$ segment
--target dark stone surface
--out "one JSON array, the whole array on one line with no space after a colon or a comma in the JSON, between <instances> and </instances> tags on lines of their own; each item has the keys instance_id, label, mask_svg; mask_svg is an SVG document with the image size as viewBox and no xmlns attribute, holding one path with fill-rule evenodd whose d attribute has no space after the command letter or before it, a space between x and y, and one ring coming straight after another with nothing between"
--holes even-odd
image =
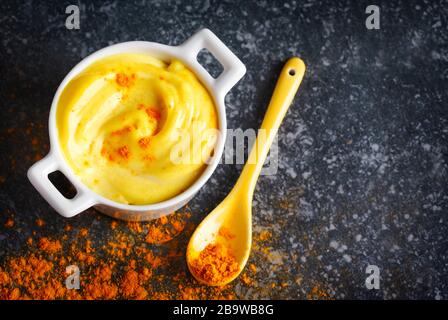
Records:
<instances>
[{"instance_id":1,"label":"dark stone surface","mask_svg":"<svg viewBox=\"0 0 448 320\"><path fill-rule=\"evenodd\" d=\"M319 285L336 298L448 298L447 242L448 226L447 160L448 136L448 4L441 0L420 2L408 1L348 1L328 2L306 1L274 2L270 1L250 2L212 1L172 2L119 1L102 3L81 1L81 30L68 30L64 27L66 2L57 1L33 2L2 1L0 5L0 101L1 105L0 150L0 262L8 255L23 250L26 238L37 228L33 222L39 217L47 222L46 233L58 236L66 221L52 210L27 181L26 172L33 162L49 150L47 120L53 93L66 73L86 55L110 44L137 39L174 45L182 42L200 28L207 27L226 43L247 66L247 74L226 98L229 128L257 128L263 116L281 66L288 57L296 55L304 60L308 68L301 89L279 132L279 169L277 175L260 177L253 204L255 233L267 230L274 235L268 260L253 254L251 260L261 271L256 274L257 287L247 289L237 279L232 288L240 298L305 298L312 287ZM190 203L194 225L229 192L242 167L222 164L205 187ZM75 228L89 227L97 245L107 237L110 219L91 209L70 221ZM381 269L381 290L367 290L365 286L365 268L371 263ZM367 30L365 9L371 3L381 7L381 30ZM3 227L8 215L14 215L16 226L13 230ZM272 282L287 283L283 288L266 289ZM38 138L34 145L31 135Z\"/></svg>"}]
</instances>

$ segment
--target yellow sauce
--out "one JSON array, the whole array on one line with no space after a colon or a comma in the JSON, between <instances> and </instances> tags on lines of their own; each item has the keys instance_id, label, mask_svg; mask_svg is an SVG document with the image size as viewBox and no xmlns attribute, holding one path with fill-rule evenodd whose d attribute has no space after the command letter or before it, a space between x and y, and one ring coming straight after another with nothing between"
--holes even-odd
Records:
<instances>
[{"instance_id":1,"label":"yellow sauce","mask_svg":"<svg viewBox=\"0 0 448 320\"><path fill-rule=\"evenodd\" d=\"M64 88L58 104L56 117L59 141L64 157L81 181L98 194L120 203L141 205L155 203L169 199L177 195L192 185L205 169L206 161L212 154L218 126L216 109L209 93L192 72L179 61L175 60L167 63L145 54L120 54L101 59L85 69ZM184 155L189 154L183 161L173 160L173 154L180 154Z\"/></svg>"}]
</instances>

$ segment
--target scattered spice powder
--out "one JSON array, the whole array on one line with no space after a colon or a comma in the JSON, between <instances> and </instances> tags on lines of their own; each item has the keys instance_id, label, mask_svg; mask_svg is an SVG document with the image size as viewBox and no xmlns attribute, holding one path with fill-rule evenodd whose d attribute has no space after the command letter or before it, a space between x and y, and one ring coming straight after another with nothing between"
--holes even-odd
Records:
<instances>
[{"instance_id":1,"label":"scattered spice powder","mask_svg":"<svg viewBox=\"0 0 448 320\"><path fill-rule=\"evenodd\" d=\"M151 107L144 107L146 106L142 103L139 103L137 107L138 110L144 110L149 117L152 118L156 120L160 120L161 116L160 112L155 108Z\"/></svg>"},{"instance_id":2,"label":"scattered spice powder","mask_svg":"<svg viewBox=\"0 0 448 320\"><path fill-rule=\"evenodd\" d=\"M38 238L37 246L33 246L34 240L30 236L26 242L28 253L15 257L10 257L0 263L0 299L161 299L179 299L182 295L180 281L194 281L185 274L174 282L174 290L169 290L165 287L155 290L150 281L160 285L166 278L162 275L154 276L155 269L164 268L171 268L168 259L183 259L184 255L167 254L162 258L153 249L146 247L145 238L149 229L160 228L160 232L173 239L177 234L177 229L171 225L183 225L190 214L186 213L174 213L169 216L151 222L127 224L130 229L136 231L131 236L121 229L113 232L112 240L106 245L94 247L85 228L79 230L78 235L82 235L82 240L63 243L69 239L66 235L57 240L46 237ZM64 268L73 264L79 266L81 273L81 287L78 291L65 288L65 280L67 276ZM199 288L197 294L205 297L211 294L206 292L207 288ZM172 242L165 247L174 246L169 251L177 251L179 247L178 242ZM120 221L111 221L111 230L116 230ZM116 263L125 263L124 272L117 268ZM217 298L223 298L220 291ZM71 229L66 226L63 230ZM140 245L136 243L138 237Z\"/></svg>"},{"instance_id":3,"label":"scattered spice powder","mask_svg":"<svg viewBox=\"0 0 448 320\"><path fill-rule=\"evenodd\" d=\"M41 227L45 225L45 221L43 219L39 218L35 220L37 221L35 222L37 226Z\"/></svg>"},{"instance_id":4,"label":"scattered spice powder","mask_svg":"<svg viewBox=\"0 0 448 320\"><path fill-rule=\"evenodd\" d=\"M121 282L121 286L124 297L131 299L141 300L146 298L148 296L148 292L146 291L144 287L139 284L139 274L134 270L130 270L125 273Z\"/></svg>"},{"instance_id":5,"label":"scattered spice powder","mask_svg":"<svg viewBox=\"0 0 448 320\"><path fill-rule=\"evenodd\" d=\"M130 151L128 146L126 145L123 146L117 149L117 153L123 158L125 159L129 159L130 155Z\"/></svg>"},{"instance_id":6,"label":"scattered spice powder","mask_svg":"<svg viewBox=\"0 0 448 320\"><path fill-rule=\"evenodd\" d=\"M110 161L114 161L114 159L113 155L108 152L107 149L103 146L101 150L101 154L103 157L107 157Z\"/></svg>"},{"instance_id":7,"label":"scattered spice powder","mask_svg":"<svg viewBox=\"0 0 448 320\"><path fill-rule=\"evenodd\" d=\"M184 230L185 226L185 221L181 220L178 216L171 217L171 214L169 219L167 215L157 219L155 223L149 225L147 234L145 238L146 243L153 244L160 244L165 243L171 240L178 235Z\"/></svg>"},{"instance_id":8,"label":"scattered spice powder","mask_svg":"<svg viewBox=\"0 0 448 320\"><path fill-rule=\"evenodd\" d=\"M0 299L233 299L237 298L230 285L219 287L202 286L186 270L176 269L185 258L185 242L194 229L194 225L185 223L191 215L187 212L177 212L150 222L126 223L114 220L110 222L110 234L103 243L92 242L87 228L78 229L67 224L62 231L60 238L41 237L38 230L25 240L25 250L20 254L6 257L0 263ZM197 266L212 278L218 275L232 274L238 271L238 266L225 246L221 245L210 245L206 252L202 252L202 259ZM66 269L68 265L77 265L80 269L81 279L79 291L67 289L65 285ZM253 276L256 271L256 266L251 264L239 280L247 287L254 284ZM218 234L225 239L234 236L224 229ZM183 231L185 236L177 237Z\"/></svg>"},{"instance_id":9,"label":"scattered spice powder","mask_svg":"<svg viewBox=\"0 0 448 320\"><path fill-rule=\"evenodd\" d=\"M156 120L159 120L161 117L160 112L153 108L148 107L150 108L146 108L146 110L145 110L148 116Z\"/></svg>"},{"instance_id":10,"label":"scattered spice powder","mask_svg":"<svg viewBox=\"0 0 448 320\"><path fill-rule=\"evenodd\" d=\"M228 292L228 286L217 287L213 287L214 291L214 295L210 296L210 292L204 289L204 287L188 287L179 285L180 294L179 299L184 300L196 300L200 299L215 300L219 299L220 300L224 299L229 300L236 299L235 293ZM181 275L185 277L185 273Z\"/></svg>"},{"instance_id":11,"label":"scattered spice powder","mask_svg":"<svg viewBox=\"0 0 448 320\"><path fill-rule=\"evenodd\" d=\"M88 265L93 265L95 262L96 261L94 256L86 249L85 251L79 251L75 249L73 249L71 250L75 252L74 255L78 261L83 262Z\"/></svg>"},{"instance_id":12,"label":"scattered spice powder","mask_svg":"<svg viewBox=\"0 0 448 320\"><path fill-rule=\"evenodd\" d=\"M117 297L119 289L117 285L111 282L114 265L112 264L110 265L100 266L93 271L93 281L88 282L85 288L85 298L89 300L98 299L114 299Z\"/></svg>"},{"instance_id":13,"label":"scattered spice powder","mask_svg":"<svg viewBox=\"0 0 448 320\"><path fill-rule=\"evenodd\" d=\"M252 263L250 265L249 263L249 268L254 274L257 270L256 266Z\"/></svg>"},{"instance_id":14,"label":"scattered spice powder","mask_svg":"<svg viewBox=\"0 0 448 320\"><path fill-rule=\"evenodd\" d=\"M144 149L148 147L150 143L150 138L148 137L144 137L138 140L138 142L139 146Z\"/></svg>"},{"instance_id":15,"label":"scattered spice powder","mask_svg":"<svg viewBox=\"0 0 448 320\"><path fill-rule=\"evenodd\" d=\"M163 216L159 218L159 220L160 224L165 225L168 223L168 219L167 216Z\"/></svg>"},{"instance_id":16,"label":"scattered spice powder","mask_svg":"<svg viewBox=\"0 0 448 320\"><path fill-rule=\"evenodd\" d=\"M148 231L148 233L145 240L147 243L158 244L164 243L171 240L172 238L171 234L166 230L159 228L155 226L151 226Z\"/></svg>"},{"instance_id":17,"label":"scattered spice powder","mask_svg":"<svg viewBox=\"0 0 448 320\"><path fill-rule=\"evenodd\" d=\"M129 229L133 231L134 232L139 233L143 232L143 228L141 223L137 222L134 222L132 221L127 223Z\"/></svg>"},{"instance_id":18,"label":"scattered spice powder","mask_svg":"<svg viewBox=\"0 0 448 320\"><path fill-rule=\"evenodd\" d=\"M5 223L4 225L6 228L10 228L14 227L15 222L14 221L12 218L8 218Z\"/></svg>"},{"instance_id":19,"label":"scattered spice powder","mask_svg":"<svg viewBox=\"0 0 448 320\"><path fill-rule=\"evenodd\" d=\"M39 241L39 247L40 249L49 253L54 253L59 252L62 248L62 246L59 240L53 240L53 241L46 237L42 237Z\"/></svg>"},{"instance_id":20,"label":"scattered spice powder","mask_svg":"<svg viewBox=\"0 0 448 320\"><path fill-rule=\"evenodd\" d=\"M86 228L82 228L81 230L80 228L79 235L81 237L86 237L88 234L88 229Z\"/></svg>"},{"instance_id":21,"label":"scattered spice powder","mask_svg":"<svg viewBox=\"0 0 448 320\"><path fill-rule=\"evenodd\" d=\"M153 252L149 251L145 256L145 260L155 269L162 265L162 259L159 257L154 256Z\"/></svg>"},{"instance_id":22,"label":"scattered spice powder","mask_svg":"<svg viewBox=\"0 0 448 320\"><path fill-rule=\"evenodd\" d=\"M111 135L114 136L121 136L125 134L130 133L133 129L134 128L130 126L126 126L122 128L111 132Z\"/></svg>"},{"instance_id":23,"label":"scattered spice powder","mask_svg":"<svg viewBox=\"0 0 448 320\"><path fill-rule=\"evenodd\" d=\"M307 295L307 299L310 300L330 300L332 299L329 293L321 288L321 287L317 285L313 287L312 287L308 294Z\"/></svg>"},{"instance_id":24,"label":"scattered spice powder","mask_svg":"<svg viewBox=\"0 0 448 320\"><path fill-rule=\"evenodd\" d=\"M266 241L271 239L272 235L268 230L265 230L261 231L258 237L259 241Z\"/></svg>"},{"instance_id":25,"label":"scattered spice powder","mask_svg":"<svg viewBox=\"0 0 448 320\"><path fill-rule=\"evenodd\" d=\"M176 221L172 221L171 224L174 229L174 231L178 234L183 231L183 230L185 226L185 224L180 221L174 220Z\"/></svg>"},{"instance_id":26,"label":"scattered spice powder","mask_svg":"<svg viewBox=\"0 0 448 320\"><path fill-rule=\"evenodd\" d=\"M130 87L133 83L135 79L136 78L134 73L133 73L130 75L129 76L124 73L117 73L116 76L115 80L118 85L122 87Z\"/></svg>"},{"instance_id":27,"label":"scattered spice powder","mask_svg":"<svg viewBox=\"0 0 448 320\"><path fill-rule=\"evenodd\" d=\"M253 279L246 274L248 273L243 273L240 278L241 278L242 283L243 283L247 286L252 286L254 283Z\"/></svg>"}]
</instances>

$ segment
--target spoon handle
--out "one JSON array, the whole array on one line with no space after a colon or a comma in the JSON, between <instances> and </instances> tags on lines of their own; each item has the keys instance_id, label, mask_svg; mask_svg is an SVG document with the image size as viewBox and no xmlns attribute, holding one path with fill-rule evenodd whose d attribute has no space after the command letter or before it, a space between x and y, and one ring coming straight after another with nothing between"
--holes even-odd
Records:
<instances>
[{"instance_id":1,"label":"spoon handle","mask_svg":"<svg viewBox=\"0 0 448 320\"><path fill-rule=\"evenodd\" d=\"M242 192L248 192L251 200L257 180L274 138L285 115L290 106L303 78L305 71L305 65L301 59L294 57L288 60L282 70L279 77L255 142L252 148L247 161L244 167L238 182Z\"/></svg>"}]
</instances>

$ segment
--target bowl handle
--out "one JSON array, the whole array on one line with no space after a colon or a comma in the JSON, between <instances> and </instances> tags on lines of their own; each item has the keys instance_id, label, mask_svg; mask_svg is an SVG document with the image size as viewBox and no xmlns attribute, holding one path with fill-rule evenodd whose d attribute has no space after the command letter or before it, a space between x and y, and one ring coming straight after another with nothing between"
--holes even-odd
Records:
<instances>
[{"instance_id":1,"label":"bowl handle","mask_svg":"<svg viewBox=\"0 0 448 320\"><path fill-rule=\"evenodd\" d=\"M64 197L61 193L48 178L48 175L53 172L60 170L62 173L62 169L54 154L50 152L47 156L37 162L29 169L27 174L28 178L32 184L46 201L60 214L65 217L72 217L96 204L96 201L89 194L75 186L77 193L75 197L71 199ZM70 179L68 175L64 174L74 186L75 184Z\"/></svg>"},{"instance_id":2,"label":"bowl handle","mask_svg":"<svg viewBox=\"0 0 448 320\"><path fill-rule=\"evenodd\" d=\"M246 67L220 39L212 32L208 29L202 29L196 33L182 44L178 47L183 50L183 55L188 59L189 63L195 66L216 92L224 98L225 96L230 90L243 76L246 72ZM216 79L211 76L197 60L197 54L203 49L207 49L219 62L223 67L223 71Z\"/></svg>"}]
</instances>

